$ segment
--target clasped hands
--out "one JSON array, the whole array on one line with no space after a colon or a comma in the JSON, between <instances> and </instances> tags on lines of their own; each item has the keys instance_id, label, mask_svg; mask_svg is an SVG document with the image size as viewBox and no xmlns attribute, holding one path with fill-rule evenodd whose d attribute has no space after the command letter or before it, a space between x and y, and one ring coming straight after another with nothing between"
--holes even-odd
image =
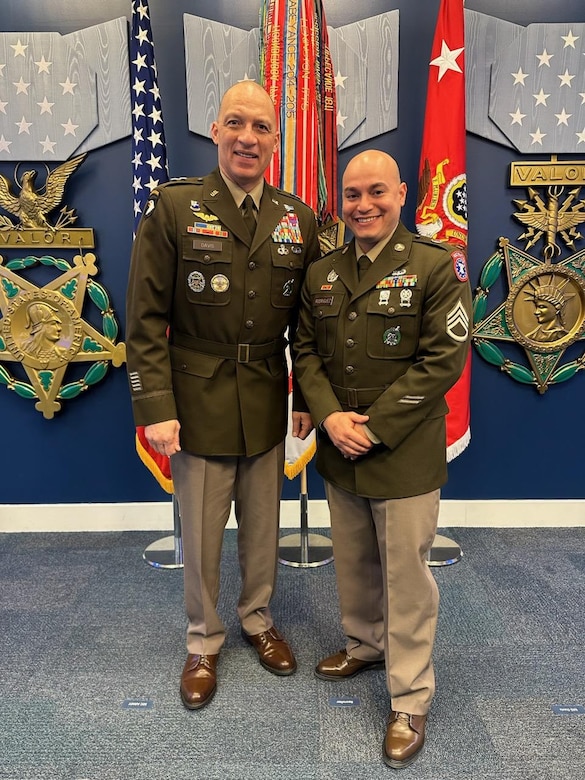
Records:
<instances>
[{"instance_id":1,"label":"clasped hands","mask_svg":"<svg viewBox=\"0 0 585 780\"><path fill-rule=\"evenodd\" d=\"M326 417L322 424L333 443L346 458L353 460L366 454L372 448L373 444L365 431L365 425L369 419L369 415L362 415L355 412L344 412L336 411Z\"/></svg>"}]
</instances>

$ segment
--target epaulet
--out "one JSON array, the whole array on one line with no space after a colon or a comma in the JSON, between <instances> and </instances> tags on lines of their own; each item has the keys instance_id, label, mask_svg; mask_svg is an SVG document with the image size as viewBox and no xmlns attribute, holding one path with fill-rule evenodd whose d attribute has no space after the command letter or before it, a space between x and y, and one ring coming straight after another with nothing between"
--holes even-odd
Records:
<instances>
[{"instance_id":1,"label":"epaulet","mask_svg":"<svg viewBox=\"0 0 585 780\"><path fill-rule=\"evenodd\" d=\"M157 188L160 188L178 185L185 184L193 185L194 184L203 184L203 178L199 177L178 177L170 179L170 180L159 185L157 185Z\"/></svg>"},{"instance_id":2,"label":"epaulet","mask_svg":"<svg viewBox=\"0 0 585 780\"><path fill-rule=\"evenodd\" d=\"M448 242L432 238L415 233L414 236L413 241L419 243L449 252L453 251L456 247Z\"/></svg>"},{"instance_id":3,"label":"epaulet","mask_svg":"<svg viewBox=\"0 0 585 780\"><path fill-rule=\"evenodd\" d=\"M321 260L329 257L333 255L340 250L338 249L340 248L334 248L324 254L320 255L319 259Z\"/></svg>"},{"instance_id":4,"label":"epaulet","mask_svg":"<svg viewBox=\"0 0 585 780\"><path fill-rule=\"evenodd\" d=\"M283 190L279 188L275 188L276 190L281 196L295 200L305 205L307 205L300 197L296 195L285 190Z\"/></svg>"},{"instance_id":5,"label":"epaulet","mask_svg":"<svg viewBox=\"0 0 585 780\"><path fill-rule=\"evenodd\" d=\"M340 247L335 247L321 256L319 259L327 258L335 254L344 254L348 251L349 247L349 242Z\"/></svg>"}]
</instances>

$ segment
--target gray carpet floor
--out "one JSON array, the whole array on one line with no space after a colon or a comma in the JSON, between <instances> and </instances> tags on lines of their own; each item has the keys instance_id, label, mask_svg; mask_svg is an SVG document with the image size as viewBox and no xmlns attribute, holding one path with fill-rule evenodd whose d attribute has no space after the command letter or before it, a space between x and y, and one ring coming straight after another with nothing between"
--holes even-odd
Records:
<instances>
[{"instance_id":1,"label":"gray carpet floor","mask_svg":"<svg viewBox=\"0 0 585 780\"><path fill-rule=\"evenodd\" d=\"M398 773L382 764L381 749L389 706L383 671L369 672L343 684L315 680L312 669L320 657L343 647L333 564L311 569L279 566L279 586L273 605L275 618L296 651L300 669L290 678L277 678L260 668L252 649L241 638L235 612L239 582L234 531L226 531L220 610L230 634L219 661L218 691L211 705L198 712L187 712L180 703L177 686L185 655L181 570L156 570L142 560L143 551L160 533L0 534L0 779L5 780L372 780L397 776L405 780L578 780L585 776L585 529L457 529L441 529L462 546L464 557L457 565L433 569L441 590L441 610L435 657L438 689L429 718L427 743L419 761Z\"/></svg>"}]
</instances>

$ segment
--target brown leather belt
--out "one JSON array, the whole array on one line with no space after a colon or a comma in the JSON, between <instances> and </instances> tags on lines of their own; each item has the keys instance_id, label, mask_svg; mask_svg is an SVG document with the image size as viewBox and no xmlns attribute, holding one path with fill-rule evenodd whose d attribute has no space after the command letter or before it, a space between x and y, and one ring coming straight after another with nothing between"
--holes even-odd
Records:
<instances>
[{"instance_id":1,"label":"brown leather belt","mask_svg":"<svg viewBox=\"0 0 585 780\"><path fill-rule=\"evenodd\" d=\"M380 395L387 389L386 387L370 388L347 388L331 384L336 396L341 403L345 404L351 408L357 408L361 406L368 406L375 402Z\"/></svg>"},{"instance_id":2,"label":"brown leather belt","mask_svg":"<svg viewBox=\"0 0 585 780\"><path fill-rule=\"evenodd\" d=\"M240 363L246 363L267 358L283 352L287 344L287 340L282 338L263 344L231 344L216 342L187 335L174 333L172 343L177 346L217 357L235 360Z\"/></svg>"}]
</instances>

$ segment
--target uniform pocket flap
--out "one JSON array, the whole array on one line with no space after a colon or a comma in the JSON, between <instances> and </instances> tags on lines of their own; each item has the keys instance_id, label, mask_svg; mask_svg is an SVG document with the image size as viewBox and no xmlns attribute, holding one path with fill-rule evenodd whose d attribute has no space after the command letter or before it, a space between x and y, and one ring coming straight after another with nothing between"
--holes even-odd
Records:
<instances>
[{"instance_id":1,"label":"uniform pocket flap","mask_svg":"<svg viewBox=\"0 0 585 780\"><path fill-rule=\"evenodd\" d=\"M403 288L401 289L376 289L371 291L368 298L367 307L367 313L372 314L383 315L387 317L404 316L416 316L419 312L421 300L421 289Z\"/></svg>"},{"instance_id":2,"label":"uniform pocket flap","mask_svg":"<svg viewBox=\"0 0 585 780\"><path fill-rule=\"evenodd\" d=\"M224 359L220 357L213 356L171 345L169 349L172 370L208 379L214 376Z\"/></svg>"}]
</instances>

